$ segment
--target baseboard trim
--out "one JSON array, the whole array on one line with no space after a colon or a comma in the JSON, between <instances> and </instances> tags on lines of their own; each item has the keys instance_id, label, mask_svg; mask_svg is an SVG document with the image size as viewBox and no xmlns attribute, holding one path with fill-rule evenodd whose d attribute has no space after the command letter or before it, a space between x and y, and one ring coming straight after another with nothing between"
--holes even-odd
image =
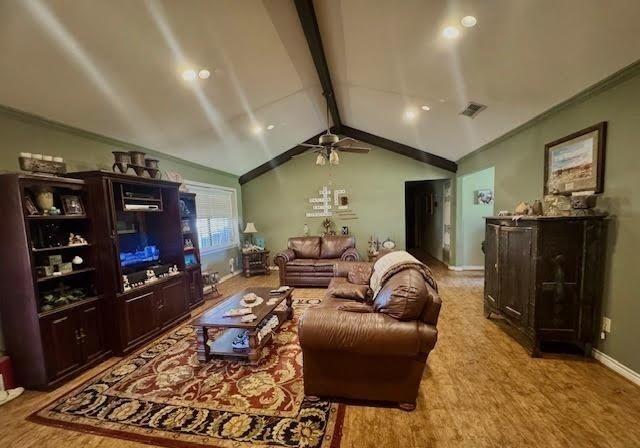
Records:
<instances>
[{"instance_id":1,"label":"baseboard trim","mask_svg":"<svg viewBox=\"0 0 640 448\"><path fill-rule=\"evenodd\" d=\"M595 359L608 368L619 374L630 381L640 386L640 373L636 372L608 355L596 349L592 349L592 355L594 359Z\"/></svg>"},{"instance_id":2,"label":"baseboard trim","mask_svg":"<svg viewBox=\"0 0 640 448\"><path fill-rule=\"evenodd\" d=\"M242 273L242 271L234 271L234 272L227 274L224 276L220 278L219 283L222 283Z\"/></svg>"},{"instance_id":3,"label":"baseboard trim","mask_svg":"<svg viewBox=\"0 0 640 448\"><path fill-rule=\"evenodd\" d=\"M484 271L484 266L459 266L447 265L449 270L456 271Z\"/></svg>"}]
</instances>

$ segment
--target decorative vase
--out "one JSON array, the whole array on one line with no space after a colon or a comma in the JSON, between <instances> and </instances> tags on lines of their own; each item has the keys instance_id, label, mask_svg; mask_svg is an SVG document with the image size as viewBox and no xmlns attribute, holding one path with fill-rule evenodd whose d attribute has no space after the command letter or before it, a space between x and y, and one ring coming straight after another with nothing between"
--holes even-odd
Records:
<instances>
[{"instance_id":1,"label":"decorative vase","mask_svg":"<svg viewBox=\"0 0 640 448\"><path fill-rule=\"evenodd\" d=\"M54 204L54 198L52 189L47 187L43 187L35 192L35 197L36 203L40 209L44 214L48 214L48 211L53 208Z\"/></svg>"},{"instance_id":2,"label":"decorative vase","mask_svg":"<svg viewBox=\"0 0 640 448\"><path fill-rule=\"evenodd\" d=\"M136 167L142 168L142 173L144 173L145 161L145 159L146 153L139 151L130 151L131 165L134 169L136 172L138 176L142 175L137 169L136 171Z\"/></svg>"},{"instance_id":3,"label":"decorative vase","mask_svg":"<svg viewBox=\"0 0 640 448\"><path fill-rule=\"evenodd\" d=\"M116 168L120 173L124 174L128 171L129 165L131 161L131 157L128 152L120 151L113 151L112 153L114 156L114 163L112 166L112 171L116 172Z\"/></svg>"},{"instance_id":4,"label":"decorative vase","mask_svg":"<svg viewBox=\"0 0 640 448\"><path fill-rule=\"evenodd\" d=\"M146 169L148 173L151 178L160 178L161 174L159 168L159 162L157 159L153 159L147 158L145 161Z\"/></svg>"}]
</instances>

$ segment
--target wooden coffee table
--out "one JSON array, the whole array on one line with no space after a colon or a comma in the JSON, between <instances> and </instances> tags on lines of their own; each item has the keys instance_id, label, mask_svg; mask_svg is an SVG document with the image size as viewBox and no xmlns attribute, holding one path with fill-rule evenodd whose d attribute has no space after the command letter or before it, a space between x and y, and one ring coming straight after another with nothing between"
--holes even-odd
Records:
<instances>
[{"instance_id":1,"label":"wooden coffee table","mask_svg":"<svg viewBox=\"0 0 640 448\"><path fill-rule=\"evenodd\" d=\"M215 356L247 357L252 364L259 360L262 349L271 338L271 333L266 334L259 342L257 335L257 327L271 314L277 314L280 323L274 330L278 329L284 322L293 318L292 298L293 288L282 294L270 294L271 288L249 288L235 294L209 310L193 321L192 325L196 327L197 339L197 357L200 362L207 362ZM225 312L234 308L242 308L240 301L247 293L254 293L265 300L259 305L252 307L252 312L258 317L252 322L246 323L241 321L241 317L224 317ZM234 350L231 343L237 335L245 330L249 331L249 348L242 351ZM210 342L208 329L227 329L218 335ZM274 311L284 300L286 304L286 309ZM274 304L268 306L267 302L272 298L277 299Z\"/></svg>"}]
</instances>

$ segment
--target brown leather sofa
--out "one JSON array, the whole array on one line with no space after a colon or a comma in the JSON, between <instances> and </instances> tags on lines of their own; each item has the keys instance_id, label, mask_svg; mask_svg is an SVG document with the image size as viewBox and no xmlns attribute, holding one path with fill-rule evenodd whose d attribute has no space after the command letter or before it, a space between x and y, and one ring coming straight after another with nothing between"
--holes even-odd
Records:
<instances>
[{"instance_id":1,"label":"brown leather sofa","mask_svg":"<svg viewBox=\"0 0 640 448\"><path fill-rule=\"evenodd\" d=\"M336 267L336 274L322 303L304 313L299 322L299 336L303 354L303 365L305 394L311 396L394 402L406 410L414 410L420 383L429 353L435 346L438 333L436 327L441 305L435 282L433 287L427 283L418 269L406 269L393 275L384 283L375 300L369 303L334 297L330 291L352 287L346 279L353 263L338 263Z\"/></svg>"},{"instance_id":2,"label":"brown leather sofa","mask_svg":"<svg viewBox=\"0 0 640 448\"><path fill-rule=\"evenodd\" d=\"M359 261L359 255L355 248L355 238L351 236L310 236L308 237L296 237L288 239L288 249L277 254L274 258L274 263L279 267L280 285L307 287L327 287L334 276L334 265L339 261Z\"/></svg>"}]
</instances>

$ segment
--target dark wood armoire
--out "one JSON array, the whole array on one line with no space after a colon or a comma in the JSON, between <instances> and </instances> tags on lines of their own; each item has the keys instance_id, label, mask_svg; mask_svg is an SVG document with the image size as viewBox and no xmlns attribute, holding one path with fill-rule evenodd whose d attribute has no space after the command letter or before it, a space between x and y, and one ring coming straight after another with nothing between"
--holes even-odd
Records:
<instances>
[{"instance_id":1,"label":"dark wood armoire","mask_svg":"<svg viewBox=\"0 0 640 448\"><path fill-rule=\"evenodd\" d=\"M603 215L593 216L555 217L524 217L513 221L511 217L491 217L486 219L485 266L485 286L484 301L485 313L489 318L495 313L501 315L516 329L533 356L538 356L544 342L553 342L575 344L588 356L599 329L599 316L603 284L605 231L607 221Z\"/></svg>"}]
</instances>

